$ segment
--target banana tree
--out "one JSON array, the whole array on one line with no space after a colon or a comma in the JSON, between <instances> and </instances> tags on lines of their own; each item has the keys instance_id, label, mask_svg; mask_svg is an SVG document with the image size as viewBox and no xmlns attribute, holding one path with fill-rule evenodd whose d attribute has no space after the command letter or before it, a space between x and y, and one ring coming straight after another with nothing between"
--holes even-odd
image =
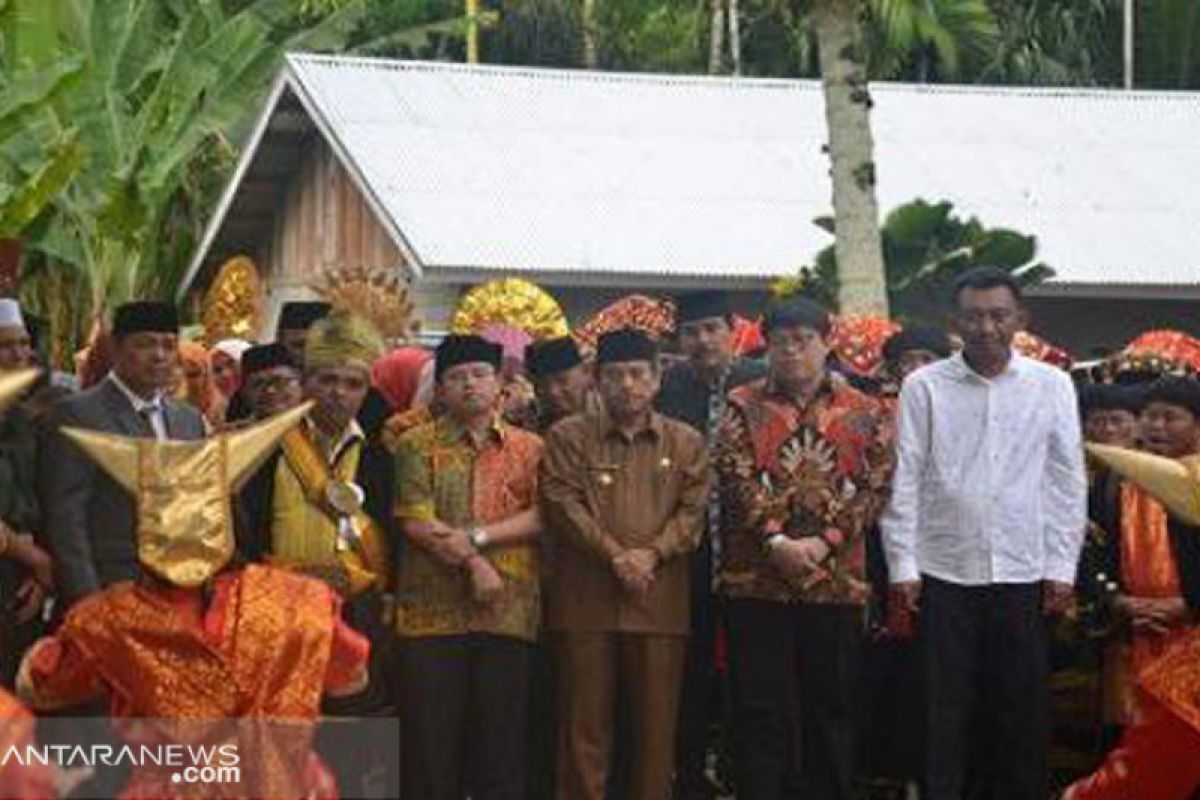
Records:
<instances>
[{"instance_id":1,"label":"banana tree","mask_svg":"<svg viewBox=\"0 0 1200 800\"><path fill-rule=\"evenodd\" d=\"M44 268L75 270L88 289L87 304L75 314L82 328L107 307L136 296L169 296L183 263L164 263L160 246L164 223L185 189L191 163L216 151L229 152L228 140L239 138L276 72L286 49L324 49L340 45L362 14L355 2L309 26L297 21L297 6L290 0L254 0L233 11L217 0L184 3L165 0L11 0L2 11L6 90L65 61L80 63L79 70L59 89L38 102L23 105L13 120L13 132L1 146L8 161L26 166L46 142L60 142L72 130L81 155L68 183L25 232L26 246L40 254ZM196 203L194 223L198 226L205 209Z\"/></svg>"}]
</instances>

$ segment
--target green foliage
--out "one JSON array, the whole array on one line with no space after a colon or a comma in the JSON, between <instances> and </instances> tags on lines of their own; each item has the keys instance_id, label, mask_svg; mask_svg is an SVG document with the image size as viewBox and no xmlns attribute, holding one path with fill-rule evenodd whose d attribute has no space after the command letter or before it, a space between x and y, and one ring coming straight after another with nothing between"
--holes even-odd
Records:
<instances>
[{"instance_id":1,"label":"green foliage","mask_svg":"<svg viewBox=\"0 0 1200 800\"><path fill-rule=\"evenodd\" d=\"M170 297L234 153L228 142L240 138L259 107L286 50L338 48L363 13L358 1L347 3L316 21L304 19L295 0L254 0L224 3L208 0L13 0L0 15L4 62L0 74L0 159L6 186L4 223L23 233L27 251L33 252L30 274L57 269L75 273L76 279L40 282L75 294L85 285L89 302L76 306L77 336L102 309L136 296ZM38 301L58 302L48 295Z\"/></svg>"},{"instance_id":2,"label":"green foliage","mask_svg":"<svg viewBox=\"0 0 1200 800\"><path fill-rule=\"evenodd\" d=\"M946 312L954 280L969 268L985 265L999 267L1013 274L1023 287L1035 285L1053 276L1053 269L1036 260L1037 243L1034 236L1003 228L989 228L976 218L963 219L955 214L950 202L932 203L919 199L895 209L888 215L881 229L891 315L902 322L938 320ZM797 279L776 288L777 292L802 291L834 307L839 288L835 247L830 246L818 253L812 266L804 268ZM833 219L821 218L814 223L833 232Z\"/></svg>"},{"instance_id":3,"label":"green foliage","mask_svg":"<svg viewBox=\"0 0 1200 800\"><path fill-rule=\"evenodd\" d=\"M1144 0L1138 4L1136 83L1140 87L1180 89L1200 87L1200 4L1194 0Z\"/></svg>"},{"instance_id":4,"label":"green foliage","mask_svg":"<svg viewBox=\"0 0 1200 800\"><path fill-rule=\"evenodd\" d=\"M356 55L427 60L465 60L465 40L469 22L465 15L465 2L461 0L359 0L364 3L363 16L345 44L345 50ZM481 29L486 31L497 27L500 16L495 10L483 9L478 20ZM484 50L490 55L491 47Z\"/></svg>"},{"instance_id":5,"label":"green foliage","mask_svg":"<svg viewBox=\"0 0 1200 800\"><path fill-rule=\"evenodd\" d=\"M1001 40L989 63L978 76L980 81L1036 85L1119 85L1122 77L1122 11L1120 3L1113 0L990 0L1001 31Z\"/></svg>"},{"instance_id":6,"label":"green foliage","mask_svg":"<svg viewBox=\"0 0 1200 800\"><path fill-rule=\"evenodd\" d=\"M969 73L969 67L987 63L1000 37L1000 30L986 0L868 0L869 16L870 71L875 78L906 79L927 81L937 77L948 79L960 78Z\"/></svg>"}]
</instances>

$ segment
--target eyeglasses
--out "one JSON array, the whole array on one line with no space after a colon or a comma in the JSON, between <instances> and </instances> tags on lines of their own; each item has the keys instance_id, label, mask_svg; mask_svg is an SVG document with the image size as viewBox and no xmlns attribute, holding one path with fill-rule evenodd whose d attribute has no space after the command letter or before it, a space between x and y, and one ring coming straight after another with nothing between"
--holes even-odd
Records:
<instances>
[{"instance_id":1,"label":"eyeglasses","mask_svg":"<svg viewBox=\"0 0 1200 800\"><path fill-rule=\"evenodd\" d=\"M256 377L250 378L247 382L247 388L254 392L277 391L283 391L298 383L298 377L293 375L280 375L260 378Z\"/></svg>"}]
</instances>

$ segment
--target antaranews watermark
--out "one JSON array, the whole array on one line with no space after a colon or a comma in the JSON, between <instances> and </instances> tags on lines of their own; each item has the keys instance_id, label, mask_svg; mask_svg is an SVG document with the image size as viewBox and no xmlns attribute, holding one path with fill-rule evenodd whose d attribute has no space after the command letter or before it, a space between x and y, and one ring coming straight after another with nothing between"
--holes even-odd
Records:
<instances>
[{"instance_id":1,"label":"antaranews watermark","mask_svg":"<svg viewBox=\"0 0 1200 800\"><path fill-rule=\"evenodd\" d=\"M192 745L171 743L158 745L135 745L115 746L102 744L84 745L45 745L11 746L0 754L0 769L10 765L22 767L39 766L56 766L62 769L96 769L100 767L127 766L136 769L170 770L170 782L177 784L233 785L241 783L241 758L236 744L206 745Z\"/></svg>"}]
</instances>

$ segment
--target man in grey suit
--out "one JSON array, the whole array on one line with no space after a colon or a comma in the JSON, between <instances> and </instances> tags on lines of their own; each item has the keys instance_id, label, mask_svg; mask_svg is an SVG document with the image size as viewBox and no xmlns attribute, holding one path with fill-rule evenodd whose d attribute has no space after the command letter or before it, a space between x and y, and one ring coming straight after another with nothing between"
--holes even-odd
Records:
<instances>
[{"instance_id":1,"label":"man in grey suit","mask_svg":"<svg viewBox=\"0 0 1200 800\"><path fill-rule=\"evenodd\" d=\"M114 361L113 371L95 387L63 400L54 408L53 424L39 467L39 490L45 506L44 537L55 558L61 596L67 605L114 582L136 578L140 573L136 554L134 505L129 495L56 430L63 425L133 436L178 439L200 439L207 433L199 412L173 401L167 394L178 359L178 319L173 305L155 302L135 302L120 306L113 315Z\"/></svg>"}]
</instances>

